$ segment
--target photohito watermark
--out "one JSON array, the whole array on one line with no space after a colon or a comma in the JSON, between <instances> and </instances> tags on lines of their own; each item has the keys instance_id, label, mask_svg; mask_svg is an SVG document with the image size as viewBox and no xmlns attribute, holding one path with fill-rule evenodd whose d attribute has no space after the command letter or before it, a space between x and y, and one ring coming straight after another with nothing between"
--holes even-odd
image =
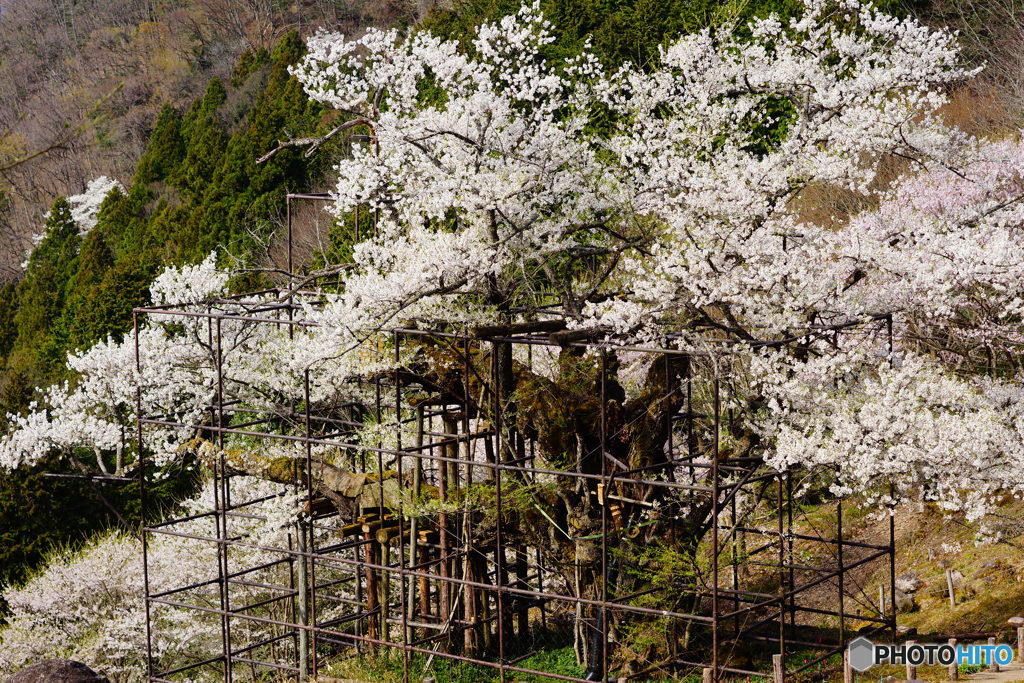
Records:
<instances>
[{"instance_id":1,"label":"photohito watermark","mask_svg":"<svg viewBox=\"0 0 1024 683\"><path fill-rule=\"evenodd\" d=\"M876 644L864 637L860 637L849 643L849 657L851 667L861 673L875 665L882 664L903 665L908 664L916 666L927 665L990 665L994 662L1002 667L1010 664L1014 658L1013 648L1006 644L973 644L961 645L917 643L904 645L898 644Z\"/></svg>"}]
</instances>

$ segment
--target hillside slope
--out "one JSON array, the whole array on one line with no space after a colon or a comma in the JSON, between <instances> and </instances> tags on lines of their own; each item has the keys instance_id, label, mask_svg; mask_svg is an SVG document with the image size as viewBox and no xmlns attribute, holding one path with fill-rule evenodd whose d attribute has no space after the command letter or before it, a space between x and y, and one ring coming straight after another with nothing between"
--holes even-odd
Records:
<instances>
[{"instance_id":1,"label":"hillside slope","mask_svg":"<svg viewBox=\"0 0 1024 683\"><path fill-rule=\"evenodd\" d=\"M415 8L397 0L304 0L292 3L233 0L191 0L106 2L99 0L18 0L0 2L0 273L0 282L20 277L24 251L43 224L43 216L55 197L80 193L89 181L101 174L129 181L164 104L183 111L202 92L211 77L227 81L241 56L266 54L289 30L307 35L321 26L351 34L368 26L410 21Z\"/></svg>"}]
</instances>

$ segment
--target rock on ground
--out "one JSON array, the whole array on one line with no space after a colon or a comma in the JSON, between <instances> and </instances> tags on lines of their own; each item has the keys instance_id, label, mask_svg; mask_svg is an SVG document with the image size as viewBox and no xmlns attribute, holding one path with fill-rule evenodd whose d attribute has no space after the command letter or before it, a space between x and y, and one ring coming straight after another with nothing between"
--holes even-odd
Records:
<instances>
[{"instance_id":1,"label":"rock on ground","mask_svg":"<svg viewBox=\"0 0 1024 683\"><path fill-rule=\"evenodd\" d=\"M83 663L67 660L50 659L41 661L22 670L9 679L7 683L109 683L107 678L98 674Z\"/></svg>"}]
</instances>

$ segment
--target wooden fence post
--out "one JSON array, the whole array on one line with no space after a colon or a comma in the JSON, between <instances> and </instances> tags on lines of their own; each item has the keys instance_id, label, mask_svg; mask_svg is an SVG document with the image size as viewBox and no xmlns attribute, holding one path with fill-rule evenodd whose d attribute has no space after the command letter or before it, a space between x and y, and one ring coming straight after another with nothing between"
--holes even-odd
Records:
<instances>
[{"instance_id":1,"label":"wooden fence post","mask_svg":"<svg viewBox=\"0 0 1024 683\"><path fill-rule=\"evenodd\" d=\"M946 569L945 572L946 579L950 606L955 606L956 603L955 600L954 583L951 569Z\"/></svg>"},{"instance_id":2,"label":"wooden fence post","mask_svg":"<svg viewBox=\"0 0 1024 683\"><path fill-rule=\"evenodd\" d=\"M905 668L906 668L906 678L909 682L917 679L917 667L911 664L907 656ZM905 642L904 653L908 652L909 648L914 645L917 641L909 640Z\"/></svg>"},{"instance_id":3,"label":"wooden fence post","mask_svg":"<svg viewBox=\"0 0 1024 683\"><path fill-rule=\"evenodd\" d=\"M948 665L948 676L950 681L958 681L958 666L957 659L955 656L952 663ZM948 642L954 649L955 654L957 641L956 638L950 638Z\"/></svg>"},{"instance_id":4,"label":"wooden fence post","mask_svg":"<svg viewBox=\"0 0 1024 683\"><path fill-rule=\"evenodd\" d=\"M774 683L784 683L785 677L784 671L783 658L781 654L775 654L772 656L773 670L773 677Z\"/></svg>"},{"instance_id":5,"label":"wooden fence post","mask_svg":"<svg viewBox=\"0 0 1024 683\"><path fill-rule=\"evenodd\" d=\"M994 653L994 649L996 642L996 637L990 637L987 642L990 647L989 652L989 658L988 669L993 672L998 672L1000 668Z\"/></svg>"}]
</instances>

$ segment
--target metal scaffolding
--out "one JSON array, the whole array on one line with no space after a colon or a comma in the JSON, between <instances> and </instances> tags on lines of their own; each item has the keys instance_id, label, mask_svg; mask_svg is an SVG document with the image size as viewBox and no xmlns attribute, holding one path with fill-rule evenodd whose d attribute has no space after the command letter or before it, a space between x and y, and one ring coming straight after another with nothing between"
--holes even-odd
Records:
<instances>
[{"instance_id":1,"label":"metal scaffolding","mask_svg":"<svg viewBox=\"0 0 1024 683\"><path fill-rule=\"evenodd\" d=\"M841 652L852 635L895 632L895 601L867 595L863 577L882 566L894 596L895 563L892 521L887 543L854 542L844 530L843 501L816 505L811 516L794 484L800 472L775 472L754 455L736 455L724 442L732 427L728 374L698 355L673 349L614 347L560 336L548 322L456 330L391 329L383 332L395 359L392 368L359 381L364 400L322 405L310 399L311 371L303 373L304 398L287 406L241 405L224 388L235 380L225 371L223 325L292 330L294 335L311 326L294 288L283 288L208 302L205 311L171 306L136 309L136 336L141 318L171 323L186 316L205 323L216 390L204 421L186 422L173 415L142 415L138 424L139 452L144 458L146 426L186 430L217 446L210 464L216 493L209 510L167 520L146 505L146 463L139 466L145 539L170 534L217 549L207 577L151 592L149 560L145 562L150 681L257 679L264 676L304 680L351 656L400 652L405 678L442 658L489 668L501 681L526 674L567 681L674 678L709 670L713 681L735 676L790 676ZM567 352L593 369L591 443L581 441L574 457L555 462L503 373L544 374L541 366ZM239 437L249 444L291 443L301 450L280 493L300 496L305 514L283 545L262 546L238 527L264 499L242 499L234 483L243 473L229 457L230 441ZM650 401L665 408L657 423L657 459L640 467L616 454L627 425L609 367L626 356L638 367L663 369L663 390ZM156 608L171 608L219 622L220 639L191 661L166 671L151 645L160 639ZM551 643L573 644L585 674L577 676L542 671L533 655ZM428 349L447 364L450 384L441 388L403 364L415 349ZM238 564L237 549L258 547L268 559L254 566ZM668 572L662 550L690 559L686 568ZM369 442L359 431L372 422L390 433ZM344 486L325 487L326 467L344 473ZM891 335L891 320L879 318L876 332ZM216 602L194 597L215 585ZM782 671L773 673L772 653L781 655ZM197 520L208 525L209 533L195 533ZM841 325L820 334L841 335Z\"/></svg>"}]
</instances>

